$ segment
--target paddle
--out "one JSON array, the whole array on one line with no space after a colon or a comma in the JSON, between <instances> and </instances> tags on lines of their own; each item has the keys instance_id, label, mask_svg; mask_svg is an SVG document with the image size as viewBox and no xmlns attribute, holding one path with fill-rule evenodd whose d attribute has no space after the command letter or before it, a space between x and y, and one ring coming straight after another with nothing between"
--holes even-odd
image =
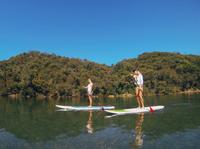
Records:
<instances>
[{"instance_id":1,"label":"paddle","mask_svg":"<svg viewBox=\"0 0 200 149\"><path fill-rule=\"evenodd\" d=\"M152 109L150 105L150 112L154 113L152 112L156 111Z\"/></svg>"},{"instance_id":2,"label":"paddle","mask_svg":"<svg viewBox=\"0 0 200 149\"><path fill-rule=\"evenodd\" d=\"M147 101L147 102L149 106L151 114L152 113L155 111L151 106L148 98ZM141 92L142 92L142 91L141 90Z\"/></svg>"},{"instance_id":3,"label":"paddle","mask_svg":"<svg viewBox=\"0 0 200 149\"><path fill-rule=\"evenodd\" d=\"M151 106L148 98L147 101L150 108L150 112L153 113L155 111Z\"/></svg>"}]
</instances>

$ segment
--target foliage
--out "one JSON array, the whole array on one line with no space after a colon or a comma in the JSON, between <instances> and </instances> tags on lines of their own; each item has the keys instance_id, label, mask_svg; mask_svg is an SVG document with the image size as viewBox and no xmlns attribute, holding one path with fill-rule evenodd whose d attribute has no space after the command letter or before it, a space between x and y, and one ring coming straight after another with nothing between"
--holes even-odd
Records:
<instances>
[{"instance_id":1,"label":"foliage","mask_svg":"<svg viewBox=\"0 0 200 149\"><path fill-rule=\"evenodd\" d=\"M190 89L200 89L200 56L188 55L182 55L178 53L157 52L149 53L145 53L136 58L123 60L115 65L109 66L92 62L85 60L83 60L58 56L51 54L42 53L35 51L24 53L9 59L9 60L0 62L0 94L20 94L24 96L36 96L39 94L46 96L82 96L87 94L83 86L87 85L88 78L91 78L94 83L94 95L116 95L130 93L134 93L133 89L134 87L132 78L130 74L134 68L138 68L143 73L145 84L145 92L153 94L165 94L174 93Z\"/></svg>"}]
</instances>

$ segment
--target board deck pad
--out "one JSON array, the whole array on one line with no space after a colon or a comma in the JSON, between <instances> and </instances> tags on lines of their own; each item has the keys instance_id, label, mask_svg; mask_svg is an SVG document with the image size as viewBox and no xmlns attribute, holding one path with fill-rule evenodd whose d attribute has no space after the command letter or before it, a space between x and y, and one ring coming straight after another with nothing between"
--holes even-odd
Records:
<instances>
[{"instance_id":1,"label":"board deck pad","mask_svg":"<svg viewBox=\"0 0 200 149\"><path fill-rule=\"evenodd\" d=\"M86 111L95 110L93 111L98 110L108 110L115 109L115 107L113 106L91 106L93 107L85 106L68 106L60 105L56 105L56 107L63 109L71 110L78 111Z\"/></svg>"},{"instance_id":2,"label":"board deck pad","mask_svg":"<svg viewBox=\"0 0 200 149\"><path fill-rule=\"evenodd\" d=\"M138 113L151 112L151 110L152 108L155 112L156 110L160 110L164 109L164 106L161 105L157 106L151 106L151 108L150 110L150 107L138 108L123 109L119 109L109 110L104 110L107 112L113 114L131 114Z\"/></svg>"}]
</instances>

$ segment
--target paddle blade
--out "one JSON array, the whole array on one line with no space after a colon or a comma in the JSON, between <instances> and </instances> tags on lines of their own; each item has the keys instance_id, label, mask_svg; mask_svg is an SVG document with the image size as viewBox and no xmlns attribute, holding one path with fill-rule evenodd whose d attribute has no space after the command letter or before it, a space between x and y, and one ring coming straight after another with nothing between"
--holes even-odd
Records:
<instances>
[{"instance_id":1,"label":"paddle blade","mask_svg":"<svg viewBox=\"0 0 200 149\"><path fill-rule=\"evenodd\" d=\"M154 112L156 110L153 110L150 106L150 112Z\"/></svg>"}]
</instances>

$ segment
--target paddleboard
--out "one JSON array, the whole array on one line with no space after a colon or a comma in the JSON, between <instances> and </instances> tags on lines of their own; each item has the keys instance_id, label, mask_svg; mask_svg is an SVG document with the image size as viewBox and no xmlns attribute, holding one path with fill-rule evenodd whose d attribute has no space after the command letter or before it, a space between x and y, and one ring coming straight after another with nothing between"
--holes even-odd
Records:
<instances>
[{"instance_id":1,"label":"paddleboard","mask_svg":"<svg viewBox=\"0 0 200 149\"><path fill-rule=\"evenodd\" d=\"M82 111L86 111L95 110L93 111L98 110L110 110L116 108L113 106L91 106L93 107L85 106L68 106L60 105L56 105L56 107L63 109L71 110L80 111L78 110Z\"/></svg>"},{"instance_id":2,"label":"paddleboard","mask_svg":"<svg viewBox=\"0 0 200 149\"><path fill-rule=\"evenodd\" d=\"M126 114L135 114L133 113L137 114L138 113L151 112L150 107L145 107L143 108L137 108L123 109L119 109L109 110L105 110L105 112L109 112L108 113L121 115ZM164 106L160 105L158 106L151 106L151 107L154 111L159 110L165 109L164 108Z\"/></svg>"}]
</instances>

